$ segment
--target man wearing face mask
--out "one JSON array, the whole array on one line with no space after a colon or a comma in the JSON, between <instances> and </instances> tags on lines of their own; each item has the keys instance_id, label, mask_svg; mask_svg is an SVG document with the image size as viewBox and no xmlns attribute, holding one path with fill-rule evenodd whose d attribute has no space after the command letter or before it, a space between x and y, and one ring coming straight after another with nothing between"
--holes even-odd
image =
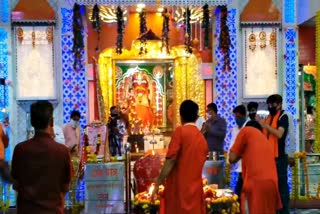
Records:
<instances>
[{"instance_id":1,"label":"man wearing face mask","mask_svg":"<svg viewBox=\"0 0 320 214\"><path fill-rule=\"evenodd\" d=\"M231 136L229 151L228 151L230 154L230 149L233 145L238 134L241 128L245 127L248 122L250 122L251 121L246 118L246 109L244 105L237 105L233 110L234 117L235 119L236 125L232 130L232 138ZM240 203L240 198L243 184L241 160L239 160L234 169L234 171L238 173L238 178L237 183L235 189L235 193L239 196L239 200L238 200Z\"/></svg>"},{"instance_id":2,"label":"man wearing face mask","mask_svg":"<svg viewBox=\"0 0 320 214\"><path fill-rule=\"evenodd\" d=\"M273 146L273 154L275 158L276 162L277 171L278 177L278 184L283 208L277 212L280 214L289 214L289 190L287 178L288 162L288 156L286 153L286 143L285 141L288 133L289 123L289 119L288 115L283 112L282 107L282 97L278 94L273 94L267 98L267 102L269 113L269 115L265 121L261 118L258 118L259 124L264 128L264 133L268 140ZM293 164L292 159L290 159L289 164Z\"/></svg>"},{"instance_id":3,"label":"man wearing face mask","mask_svg":"<svg viewBox=\"0 0 320 214\"><path fill-rule=\"evenodd\" d=\"M66 124L63 129L63 132L65 140L65 144L71 151L73 156L78 156L79 158L80 144L80 129L79 122L81 115L79 111L73 110L75 111L72 111L70 116L71 118L70 123Z\"/></svg>"},{"instance_id":4,"label":"man wearing face mask","mask_svg":"<svg viewBox=\"0 0 320 214\"><path fill-rule=\"evenodd\" d=\"M259 106L257 102L249 102L247 106L248 114L248 115L251 121L252 120L256 120L256 118L258 107Z\"/></svg>"},{"instance_id":5,"label":"man wearing face mask","mask_svg":"<svg viewBox=\"0 0 320 214\"><path fill-rule=\"evenodd\" d=\"M121 124L119 112L116 106L112 106L110 109L110 115L108 123L108 127L109 133L108 137L111 156L116 156L118 153L118 156L121 156L122 154L121 150L121 146L123 134L124 132L121 130L125 129Z\"/></svg>"},{"instance_id":6,"label":"man wearing face mask","mask_svg":"<svg viewBox=\"0 0 320 214\"><path fill-rule=\"evenodd\" d=\"M204 135L206 139L209 149L210 152L215 152L217 157L218 158L220 157L219 156L224 154L223 143L224 145L224 139L226 135L226 129L227 127L225 119L218 116L217 113L217 107L215 103L211 103L207 105L206 113L207 119L203 126L201 131Z\"/></svg>"}]
</instances>

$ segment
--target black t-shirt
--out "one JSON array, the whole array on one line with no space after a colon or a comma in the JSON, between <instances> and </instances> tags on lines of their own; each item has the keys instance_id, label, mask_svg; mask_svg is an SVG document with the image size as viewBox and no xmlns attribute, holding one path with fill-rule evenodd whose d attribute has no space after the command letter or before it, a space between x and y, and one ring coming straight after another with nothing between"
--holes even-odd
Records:
<instances>
[{"instance_id":1,"label":"black t-shirt","mask_svg":"<svg viewBox=\"0 0 320 214\"><path fill-rule=\"evenodd\" d=\"M289 123L289 119L287 115L281 115L283 114L283 110L277 124L279 129L279 127L282 127L284 129L284 133L282 137L279 139L278 140L278 152L279 156L285 155L285 150L286 142L285 142L288 131Z\"/></svg>"}]
</instances>

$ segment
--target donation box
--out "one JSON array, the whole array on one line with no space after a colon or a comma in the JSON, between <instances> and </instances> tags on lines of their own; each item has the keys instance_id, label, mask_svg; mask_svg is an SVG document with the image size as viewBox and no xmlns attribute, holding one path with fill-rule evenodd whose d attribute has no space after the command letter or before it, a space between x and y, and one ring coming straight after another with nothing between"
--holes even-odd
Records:
<instances>
[{"instance_id":1,"label":"donation box","mask_svg":"<svg viewBox=\"0 0 320 214\"><path fill-rule=\"evenodd\" d=\"M120 163L112 163L90 164L85 164L85 189L86 187L85 196L85 214L96 214L105 213L122 214L125 212L124 207L124 174L125 170L124 163L122 162Z\"/></svg>"}]
</instances>

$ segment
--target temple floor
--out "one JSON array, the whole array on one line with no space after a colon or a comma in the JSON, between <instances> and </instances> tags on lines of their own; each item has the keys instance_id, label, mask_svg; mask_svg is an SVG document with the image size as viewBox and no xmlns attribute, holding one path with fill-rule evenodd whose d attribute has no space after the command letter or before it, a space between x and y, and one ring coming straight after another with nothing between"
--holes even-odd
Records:
<instances>
[{"instance_id":1,"label":"temple floor","mask_svg":"<svg viewBox=\"0 0 320 214\"><path fill-rule=\"evenodd\" d=\"M318 209L299 209L291 210L290 214L320 214L320 208ZM15 214L16 212L16 211L13 207L11 210L10 208L8 212L0 212L0 214ZM65 214L72 213L71 211L66 211ZM84 212L79 213L81 214Z\"/></svg>"}]
</instances>

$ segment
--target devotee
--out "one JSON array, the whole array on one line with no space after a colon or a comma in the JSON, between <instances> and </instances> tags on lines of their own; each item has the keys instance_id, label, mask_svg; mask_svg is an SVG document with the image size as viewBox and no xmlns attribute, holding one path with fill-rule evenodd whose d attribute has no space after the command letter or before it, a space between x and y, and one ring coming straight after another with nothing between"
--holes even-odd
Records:
<instances>
[{"instance_id":1,"label":"devotee","mask_svg":"<svg viewBox=\"0 0 320 214\"><path fill-rule=\"evenodd\" d=\"M126 131L126 124L124 115L121 116L116 106L112 106L110 109L110 115L108 123L108 127L109 133L108 137L111 156L117 156L115 155L121 156L122 154L121 148L123 137Z\"/></svg>"},{"instance_id":2,"label":"devotee","mask_svg":"<svg viewBox=\"0 0 320 214\"><path fill-rule=\"evenodd\" d=\"M246 109L244 105L237 105L233 110L234 117L236 122L236 126L232 128L232 134L230 142L230 148L232 147L239 132L241 128L245 126L248 121L246 117ZM243 184L242 171L241 165L241 161L240 159L234 168L234 171L238 173L238 178L237 183L235 189L235 193L239 196L239 200L240 202L240 198Z\"/></svg>"},{"instance_id":3,"label":"devotee","mask_svg":"<svg viewBox=\"0 0 320 214\"><path fill-rule=\"evenodd\" d=\"M255 120L256 118L258 108L259 104L256 102L249 102L247 106L248 114L248 115L251 120Z\"/></svg>"},{"instance_id":4,"label":"devotee","mask_svg":"<svg viewBox=\"0 0 320 214\"><path fill-rule=\"evenodd\" d=\"M277 209L281 208L281 201L278 188L276 166L272 150L273 148L262 132L262 128L257 121L252 121L249 125L249 123L239 131L235 142L230 150L229 159L229 163L235 163L241 159L242 161L242 168L243 186L241 198L241 213L247 213L248 210L250 214L263 214L261 213L276 214Z\"/></svg>"},{"instance_id":5,"label":"devotee","mask_svg":"<svg viewBox=\"0 0 320 214\"><path fill-rule=\"evenodd\" d=\"M5 160L6 160L5 153L5 148L7 148L9 144L9 139L3 127L3 126L5 127L8 122L6 117L5 119L2 126L2 124L0 124L0 173L2 180L8 182L12 182L12 179L10 175L9 165L8 164Z\"/></svg>"},{"instance_id":6,"label":"devotee","mask_svg":"<svg viewBox=\"0 0 320 214\"><path fill-rule=\"evenodd\" d=\"M268 106L269 115L265 120L259 117L257 118L261 126L263 127L265 136L266 136L269 142L273 147L272 153L276 161L277 172L278 176L278 182L281 199L283 207L278 213L281 214L289 214L289 202L290 198L289 193L289 189L287 177L288 167L288 156L286 153L286 138L288 133L289 123L289 118L287 114L282 110L282 97L278 94L273 94L267 98L266 102ZM291 165L295 162L291 157L289 163Z\"/></svg>"},{"instance_id":7,"label":"devotee","mask_svg":"<svg viewBox=\"0 0 320 214\"><path fill-rule=\"evenodd\" d=\"M65 140L65 145L72 151L72 155L75 156L80 157L80 128L79 123L81 116L80 112L76 110L74 110L71 112L70 119L71 117L70 123L66 124L63 129L63 132Z\"/></svg>"},{"instance_id":8,"label":"devotee","mask_svg":"<svg viewBox=\"0 0 320 214\"><path fill-rule=\"evenodd\" d=\"M315 109L311 106L307 106L306 118L305 125L305 137L306 141L305 146L305 151L308 153L312 153L313 151L313 145L315 138L315 117L313 109Z\"/></svg>"},{"instance_id":9,"label":"devotee","mask_svg":"<svg viewBox=\"0 0 320 214\"><path fill-rule=\"evenodd\" d=\"M207 111L207 118L206 122L203 127L202 132L203 132L207 142L209 149L210 152L215 152L217 158L221 157L219 156L224 154L223 143L224 145L224 139L226 135L226 129L227 127L225 119L217 115L218 110L216 105L215 103L211 103L207 105L206 113Z\"/></svg>"},{"instance_id":10,"label":"devotee","mask_svg":"<svg viewBox=\"0 0 320 214\"><path fill-rule=\"evenodd\" d=\"M65 193L68 191L71 179L72 170L71 169L71 159L69 149L62 145L55 142L52 137L53 133L53 107L51 103L47 101L37 101L31 105L30 111L31 117L31 124L35 130L35 134L33 138L24 142L17 144L14 150L12 162L12 169L11 173L14 180L13 188L17 191L17 214L32 213L53 213L60 214L64 213L64 207Z\"/></svg>"},{"instance_id":11,"label":"devotee","mask_svg":"<svg viewBox=\"0 0 320 214\"><path fill-rule=\"evenodd\" d=\"M174 132L170 143L168 147L168 151L166 155L166 160L159 176L156 181L154 193L158 193L158 186L165 181L165 214L176 214L180 213L189 214L205 214L205 207L203 195L202 173L202 169L207 156L208 148L205 139L201 133L197 128L195 124L199 109L198 105L194 102L190 100L184 100L180 106L180 116L182 125L177 128Z\"/></svg>"}]
</instances>

